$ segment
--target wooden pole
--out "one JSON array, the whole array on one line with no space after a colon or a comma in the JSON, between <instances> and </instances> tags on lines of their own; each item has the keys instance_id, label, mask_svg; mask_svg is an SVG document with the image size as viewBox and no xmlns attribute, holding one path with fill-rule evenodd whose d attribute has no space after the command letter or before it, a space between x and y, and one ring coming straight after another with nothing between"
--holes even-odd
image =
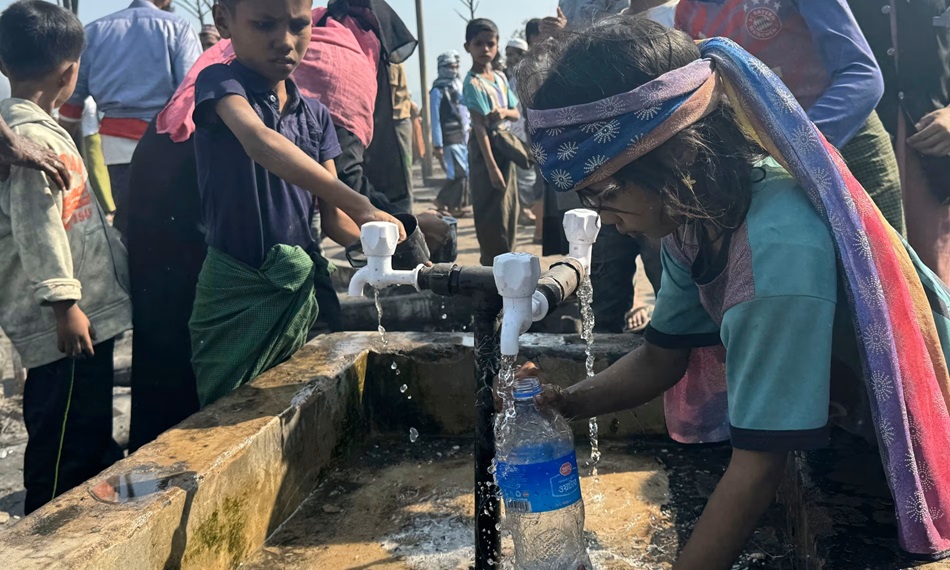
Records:
<instances>
[{"instance_id":1,"label":"wooden pole","mask_svg":"<svg viewBox=\"0 0 950 570\"><path fill-rule=\"evenodd\" d=\"M425 156L423 160L423 176L426 183L433 175L433 151L431 135L430 115L429 86L427 74L427 67L426 46L424 29L423 0L416 0L417 33L421 89L420 96L422 103L422 112L423 135L425 147Z\"/></svg>"}]
</instances>

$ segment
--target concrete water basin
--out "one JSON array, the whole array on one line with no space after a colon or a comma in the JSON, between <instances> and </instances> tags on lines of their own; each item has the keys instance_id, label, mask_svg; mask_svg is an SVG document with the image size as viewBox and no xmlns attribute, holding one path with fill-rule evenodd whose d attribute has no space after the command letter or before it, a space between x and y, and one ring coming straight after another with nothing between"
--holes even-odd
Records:
<instances>
[{"instance_id":1,"label":"concrete water basin","mask_svg":"<svg viewBox=\"0 0 950 570\"><path fill-rule=\"evenodd\" d=\"M474 414L474 364L471 337L455 334L390 334L384 347L376 333L349 333L318 338L289 361L196 415L84 485L64 495L0 534L0 566L7 568L123 569L188 568L207 570L242 567L252 569L468 569L473 560L472 429ZM680 447L665 437L661 403L655 402L636 411L600 418L603 455L597 480L582 466L590 555L598 569L668 570L727 464L730 452L727 446ZM769 511L735 569L894 569L914 566L897 553L893 518L875 485L854 483L874 452L844 441L850 452L794 461L780 502ZM584 346L576 337L526 335L521 356L538 361L552 381L567 385L584 376ZM599 337L595 346L596 368L601 369L637 345L638 336ZM587 457L585 421L577 425L578 457ZM950 568L938 563L926 568Z\"/></svg>"}]
</instances>

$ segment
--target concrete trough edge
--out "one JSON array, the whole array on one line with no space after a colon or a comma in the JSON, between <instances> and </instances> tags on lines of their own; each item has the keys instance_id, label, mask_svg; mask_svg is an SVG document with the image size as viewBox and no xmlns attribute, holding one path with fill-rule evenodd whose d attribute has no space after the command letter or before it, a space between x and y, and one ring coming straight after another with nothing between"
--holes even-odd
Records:
<instances>
[{"instance_id":1,"label":"concrete trough edge","mask_svg":"<svg viewBox=\"0 0 950 570\"><path fill-rule=\"evenodd\" d=\"M0 534L0 566L11 568L86 568L126 570L161 568L233 568L258 547L291 514L312 489L320 473L346 444L365 429L361 399L368 355L379 335L350 333L319 338L287 362L198 413L90 481L61 496ZM109 504L94 500L89 487L112 475L146 471L151 468L184 473L171 488L125 504Z\"/></svg>"}]
</instances>

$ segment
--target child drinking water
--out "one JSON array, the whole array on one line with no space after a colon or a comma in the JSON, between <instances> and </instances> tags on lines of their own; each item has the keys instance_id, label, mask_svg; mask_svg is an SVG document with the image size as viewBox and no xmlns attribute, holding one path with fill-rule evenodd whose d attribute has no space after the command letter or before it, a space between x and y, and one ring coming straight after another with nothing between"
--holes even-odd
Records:
<instances>
[{"instance_id":1,"label":"child drinking water","mask_svg":"<svg viewBox=\"0 0 950 570\"><path fill-rule=\"evenodd\" d=\"M515 245L519 209L516 164L493 150L491 138L494 131L511 127L509 122L519 120L518 100L503 74L493 70L492 63L498 54L498 28L492 21L485 19L474 19L467 25L465 48L472 58L474 64L464 80L463 95L465 103L472 115L472 135L469 142L470 188L477 237L480 249L480 263L489 267L496 256L511 252Z\"/></svg>"},{"instance_id":2,"label":"child drinking water","mask_svg":"<svg viewBox=\"0 0 950 570\"><path fill-rule=\"evenodd\" d=\"M196 80L195 150L208 253L201 272L191 322L192 357L201 405L206 405L291 356L304 343L318 310L314 294L314 279L328 280L330 264L318 254L311 230L313 196L317 196L323 217L339 208L357 224L373 221L396 222L404 239L404 230L396 219L372 207L368 199L338 181L332 164L340 149L327 108L316 100L302 96L291 77L309 47L311 32L311 3L307 0L220 0L214 7L215 22L223 39L230 39L236 58L231 64L215 64L202 71ZM346 239L358 239L356 227L342 215L340 223L352 225Z\"/></svg>"}]
</instances>

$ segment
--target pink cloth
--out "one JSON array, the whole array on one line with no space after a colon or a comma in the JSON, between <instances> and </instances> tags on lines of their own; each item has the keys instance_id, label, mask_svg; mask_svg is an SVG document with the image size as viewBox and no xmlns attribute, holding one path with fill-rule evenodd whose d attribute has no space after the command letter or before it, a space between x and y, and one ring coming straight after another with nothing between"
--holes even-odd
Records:
<instances>
[{"instance_id":1,"label":"pink cloth","mask_svg":"<svg viewBox=\"0 0 950 570\"><path fill-rule=\"evenodd\" d=\"M367 147L372 140L374 131L373 113L378 90L377 75L380 52L380 42L375 33L361 29L360 24L351 17L345 17L342 23L328 18L325 27L313 27L311 45L293 77L303 94L317 99L329 108L334 124L353 132ZM320 21L326 8L316 8L313 13L314 22Z\"/></svg>"},{"instance_id":2,"label":"pink cloth","mask_svg":"<svg viewBox=\"0 0 950 570\"><path fill-rule=\"evenodd\" d=\"M328 18L324 27L313 27L310 47L293 76L303 95L317 99L327 106L335 125L351 131L368 147L373 137L373 114L378 87L377 77L380 43L373 31L363 30L354 18L346 17L343 23ZM202 54L189 72L170 101L159 115L157 121L157 131L162 134L169 134L174 142L184 142L196 131L192 116L195 105L194 83L201 71L213 64L231 62L235 56L229 40L223 40ZM326 12L326 8L316 8L311 15L315 23L321 20Z\"/></svg>"}]
</instances>

